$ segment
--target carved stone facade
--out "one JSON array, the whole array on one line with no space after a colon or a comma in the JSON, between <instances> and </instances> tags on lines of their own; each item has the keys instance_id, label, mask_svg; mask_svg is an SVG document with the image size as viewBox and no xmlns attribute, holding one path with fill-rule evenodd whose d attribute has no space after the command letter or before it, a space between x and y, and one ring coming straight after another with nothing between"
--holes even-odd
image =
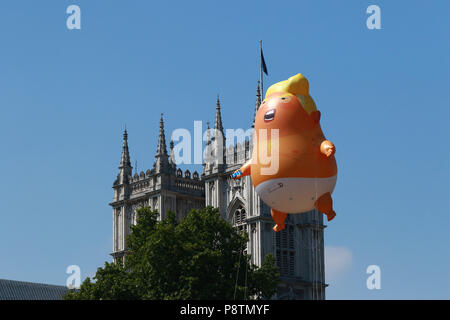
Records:
<instances>
[{"instance_id":1,"label":"carved stone facade","mask_svg":"<svg viewBox=\"0 0 450 320\"><path fill-rule=\"evenodd\" d=\"M269 252L276 258L282 279L275 299L325 299L324 244L323 214L313 211L301 214L290 214L286 220L286 229L277 233L272 230L274 223L270 214L270 208L260 199L252 185L250 175L238 180L231 179L230 175L251 157L252 139L226 148L221 117L220 103L217 99L214 130L208 129L208 138L206 144L210 154L223 156L223 161L216 162L205 159L204 170L201 176L196 172L191 175L187 169L184 173L176 167L173 155L173 143L170 144L170 155L166 152L164 125L161 117L157 154L153 169L132 176L128 150L127 135L125 130L121 164L118 177L114 183L113 218L113 259L123 258L126 251L125 237L130 233L130 225L136 223L136 209L143 205L159 211L163 219L168 210L174 211L180 219L186 215L190 209L211 206L218 208L221 216L239 229L247 231L249 238L246 251L250 254L253 263L260 266ZM261 102L258 89L256 111Z\"/></svg>"}]
</instances>

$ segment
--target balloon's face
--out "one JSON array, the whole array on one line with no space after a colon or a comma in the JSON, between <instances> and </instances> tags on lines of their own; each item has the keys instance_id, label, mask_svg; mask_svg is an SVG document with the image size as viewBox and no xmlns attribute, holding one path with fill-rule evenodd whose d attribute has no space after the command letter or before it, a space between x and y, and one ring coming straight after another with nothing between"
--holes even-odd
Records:
<instances>
[{"instance_id":1,"label":"balloon's face","mask_svg":"<svg viewBox=\"0 0 450 320\"><path fill-rule=\"evenodd\" d=\"M261 104L256 116L255 125L255 129L275 129L286 130L295 132L299 132L313 128L314 122L302 106L299 99L293 94L282 92L278 93L273 93Z\"/></svg>"}]
</instances>

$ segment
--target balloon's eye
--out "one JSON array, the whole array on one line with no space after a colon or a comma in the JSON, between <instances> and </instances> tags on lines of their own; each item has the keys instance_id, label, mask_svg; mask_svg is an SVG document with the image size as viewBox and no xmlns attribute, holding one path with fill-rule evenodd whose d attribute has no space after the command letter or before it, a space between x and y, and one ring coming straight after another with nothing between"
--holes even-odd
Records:
<instances>
[{"instance_id":1,"label":"balloon's eye","mask_svg":"<svg viewBox=\"0 0 450 320\"><path fill-rule=\"evenodd\" d=\"M291 99L291 97L289 96L285 96L280 98L281 102L286 103L290 101Z\"/></svg>"},{"instance_id":2,"label":"balloon's eye","mask_svg":"<svg viewBox=\"0 0 450 320\"><path fill-rule=\"evenodd\" d=\"M265 100L261 103L264 104L266 101Z\"/></svg>"}]
</instances>

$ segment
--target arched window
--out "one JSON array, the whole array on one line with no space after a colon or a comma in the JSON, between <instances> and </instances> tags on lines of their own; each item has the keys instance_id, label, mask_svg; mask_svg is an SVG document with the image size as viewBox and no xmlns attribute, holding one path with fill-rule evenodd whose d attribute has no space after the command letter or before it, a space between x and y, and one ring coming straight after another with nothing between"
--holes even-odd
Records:
<instances>
[{"instance_id":1,"label":"arched window","mask_svg":"<svg viewBox=\"0 0 450 320\"><path fill-rule=\"evenodd\" d=\"M246 219L247 217L246 209L241 205L240 205L233 211L232 220L232 225L241 232L248 232ZM244 254L248 253L247 252L247 243L243 249Z\"/></svg>"},{"instance_id":2,"label":"arched window","mask_svg":"<svg viewBox=\"0 0 450 320\"><path fill-rule=\"evenodd\" d=\"M233 224L238 230L243 231L247 231L247 227L246 220L247 217L245 208L241 205L234 210L233 216L233 220L232 222Z\"/></svg>"}]
</instances>

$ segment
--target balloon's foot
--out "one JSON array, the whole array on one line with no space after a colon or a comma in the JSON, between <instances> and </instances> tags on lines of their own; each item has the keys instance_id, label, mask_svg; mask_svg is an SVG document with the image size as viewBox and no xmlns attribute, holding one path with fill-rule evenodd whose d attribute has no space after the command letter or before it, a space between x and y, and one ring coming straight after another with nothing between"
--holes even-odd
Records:
<instances>
[{"instance_id":1,"label":"balloon's foot","mask_svg":"<svg viewBox=\"0 0 450 320\"><path fill-rule=\"evenodd\" d=\"M276 224L273 228L274 231L277 232L281 231L281 230L285 229L285 223L284 223L287 216L287 213L279 211L275 209L271 208L271 215Z\"/></svg>"},{"instance_id":2,"label":"balloon's foot","mask_svg":"<svg viewBox=\"0 0 450 320\"><path fill-rule=\"evenodd\" d=\"M327 220L330 221L334 219L336 215L337 214L333 211L330 213L326 214L327 216Z\"/></svg>"},{"instance_id":3,"label":"balloon's foot","mask_svg":"<svg viewBox=\"0 0 450 320\"><path fill-rule=\"evenodd\" d=\"M323 213L327 216L327 220L330 221L334 219L336 215L335 211L333 209L333 202L331 196L332 195L328 192L324 194L315 202L315 206L318 211Z\"/></svg>"}]
</instances>

